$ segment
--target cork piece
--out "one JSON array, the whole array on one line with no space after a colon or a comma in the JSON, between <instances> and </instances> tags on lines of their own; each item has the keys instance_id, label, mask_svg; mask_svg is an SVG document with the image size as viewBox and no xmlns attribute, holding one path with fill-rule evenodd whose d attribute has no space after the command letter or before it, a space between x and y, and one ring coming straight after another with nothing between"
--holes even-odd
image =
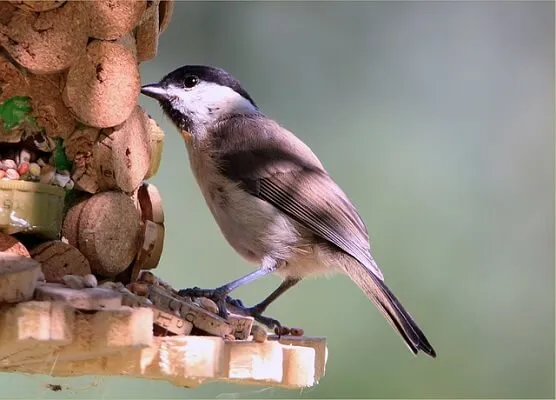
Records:
<instances>
[{"instance_id":1,"label":"cork piece","mask_svg":"<svg viewBox=\"0 0 556 400\"><path fill-rule=\"evenodd\" d=\"M153 302L153 304L163 310L175 312L187 321L191 322L195 327L212 335L223 337L226 335L231 334L232 330L229 323L225 320L218 316L205 310L199 306L183 299L179 299L173 296L161 287L149 285L149 292L147 297Z\"/></svg>"},{"instance_id":2,"label":"cork piece","mask_svg":"<svg viewBox=\"0 0 556 400\"><path fill-rule=\"evenodd\" d=\"M159 5L159 31L160 33L164 32L170 23L174 8L174 0L162 0Z\"/></svg>"},{"instance_id":3,"label":"cork piece","mask_svg":"<svg viewBox=\"0 0 556 400\"><path fill-rule=\"evenodd\" d=\"M89 26L86 2L72 1L65 3L61 6L52 10L39 13L18 9L4 25L0 25L0 43L17 62L34 74L48 74L58 72L70 67L84 51L87 43Z\"/></svg>"},{"instance_id":4,"label":"cork piece","mask_svg":"<svg viewBox=\"0 0 556 400\"><path fill-rule=\"evenodd\" d=\"M0 24L4 25L8 23L17 9L17 7L13 4L9 2L5 1L0 1Z\"/></svg>"},{"instance_id":5,"label":"cork piece","mask_svg":"<svg viewBox=\"0 0 556 400\"><path fill-rule=\"evenodd\" d=\"M148 122L147 115L138 105L127 120L122 124L114 128L105 129L101 131L99 140L93 151L93 157L99 186L102 191L107 190L118 189L130 193L137 189L142 182L149 168L151 151L147 127Z\"/></svg>"},{"instance_id":6,"label":"cork piece","mask_svg":"<svg viewBox=\"0 0 556 400\"><path fill-rule=\"evenodd\" d=\"M150 60L156 56L158 48L159 26L159 1L155 1L150 4L149 8L137 29L136 33L137 43L137 57L139 62Z\"/></svg>"},{"instance_id":7,"label":"cork piece","mask_svg":"<svg viewBox=\"0 0 556 400\"><path fill-rule=\"evenodd\" d=\"M141 217L144 222L148 220L158 224L164 224L164 214L161 194L154 184L144 183L138 188L136 197L140 212L141 212Z\"/></svg>"},{"instance_id":8,"label":"cork piece","mask_svg":"<svg viewBox=\"0 0 556 400\"><path fill-rule=\"evenodd\" d=\"M78 242L76 247L82 252L89 261L94 274L108 277L114 276L127 268L136 256L139 247L140 229L140 216L131 199L123 193L117 192L106 192L94 195L83 205L78 222L77 232ZM70 233L68 239L71 244L75 237ZM74 232L77 228L68 226L68 232Z\"/></svg>"},{"instance_id":9,"label":"cork piece","mask_svg":"<svg viewBox=\"0 0 556 400\"><path fill-rule=\"evenodd\" d=\"M0 302L13 303L30 300L33 296L41 271L41 265L36 261L27 257L8 253L0 253Z\"/></svg>"},{"instance_id":10,"label":"cork piece","mask_svg":"<svg viewBox=\"0 0 556 400\"><path fill-rule=\"evenodd\" d=\"M25 257L31 257L26 247L19 241L12 236L0 232L0 252L12 254Z\"/></svg>"},{"instance_id":11,"label":"cork piece","mask_svg":"<svg viewBox=\"0 0 556 400\"><path fill-rule=\"evenodd\" d=\"M88 199L82 199L82 200L73 205L67 212L64 218L62 228L62 237L66 239L71 246L78 247L79 245L79 223L85 204Z\"/></svg>"},{"instance_id":12,"label":"cork piece","mask_svg":"<svg viewBox=\"0 0 556 400\"><path fill-rule=\"evenodd\" d=\"M149 116L148 121L149 119L148 129L150 138L151 152L151 160L150 164L149 169L144 179L148 179L154 176L158 171L161 162L163 149L164 145L164 139L165 135L163 131L154 119Z\"/></svg>"},{"instance_id":13,"label":"cork piece","mask_svg":"<svg viewBox=\"0 0 556 400\"><path fill-rule=\"evenodd\" d=\"M37 286L35 293L35 299L45 301L62 301L70 305L75 308L83 310L93 310L116 309L122 305L122 295L116 291L110 289L96 288L72 289L61 284L53 283L48 283Z\"/></svg>"},{"instance_id":14,"label":"cork piece","mask_svg":"<svg viewBox=\"0 0 556 400\"><path fill-rule=\"evenodd\" d=\"M47 282L52 282L63 283L62 278L66 275L73 275L84 276L91 273L91 269L88 261L82 253L78 249L71 245L57 240L48 241L36 247L31 250L31 257L41 263L44 275Z\"/></svg>"},{"instance_id":15,"label":"cork piece","mask_svg":"<svg viewBox=\"0 0 556 400\"><path fill-rule=\"evenodd\" d=\"M54 352L60 346L70 344L74 338L73 332L74 314L73 309L63 303L30 301L9 306L3 306L0 310L0 366L20 365L22 363L35 360L43 360Z\"/></svg>"},{"instance_id":16,"label":"cork piece","mask_svg":"<svg viewBox=\"0 0 556 400\"><path fill-rule=\"evenodd\" d=\"M154 223L154 222L147 220L143 224L142 244L132 267L138 271L143 270L153 269L157 267L162 254L164 240L165 230L163 225ZM137 274L133 273L133 279Z\"/></svg>"},{"instance_id":17,"label":"cork piece","mask_svg":"<svg viewBox=\"0 0 556 400\"><path fill-rule=\"evenodd\" d=\"M38 125L51 137L60 137L65 139L74 131L75 125L75 120L68 109L63 102L61 97L62 91L62 77L59 73L54 75L28 76L29 87L30 89L28 94L31 98L31 104L32 110L31 115L35 117ZM22 93L19 95L28 95Z\"/></svg>"},{"instance_id":18,"label":"cork piece","mask_svg":"<svg viewBox=\"0 0 556 400\"><path fill-rule=\"evenodd\" d=\"M78 120L90 126L101 128L113 127L122 123L129 117L135 107L140 88L140 81L136 58L131 51L121 44L111 42L94 40L87 47L86 54L79 58L69 70L63 96L64 102Z\"/></svg>"},{"instance_id":19,"label":"cork piece","mask_svg":"<svg viewBox=\"0 0 556 400\"><path fill-rule=\"evenodd\" d=\"M100 130L96 128L85 126L79 126L74 131L64 142L65 150L67 156L73 163L72 176L75 186L78 190L85 191L92 194L96 193L99 189L95 166L93 160L93 148L100 134Z\"/></svg>"},{"instance_id":20,"label":"cork piece","mask_svg":"<svg viewBox=\"0 0 556 400\"><path fill-rule=\"evenodd\" d=\"M92 2L87 2L89 6L90 24L90 36L98 39L111 40L117 39L133 29L139 23L146 8L147 1L143 0L136 0L132 1L126 0L99 0Z\"/></svg>"},{"instance_id":21,"label":"cork piece","mask_svg":"<svg viewBox=\"0 0 556 400\"><path fill-rule=\"evenodd\" d=\"M33 12L39 12L48 11L59 7L64 4L66 0L8 0L17 7L21 9Z\"/></svg>"},{"instance_id":22,"label":"cork piece","mask_svg":"<svg viewBox=\"0 0 556 400\"><path fill-rule=\"evenodd\" d=\"M6 57L0 53L0 103L14 96L19 95L22 93L28 93L29 89L29 82L17 67ZM1 8L10 3L0 2L0 16L4 12Z\"/></svg>"}]
</instances>

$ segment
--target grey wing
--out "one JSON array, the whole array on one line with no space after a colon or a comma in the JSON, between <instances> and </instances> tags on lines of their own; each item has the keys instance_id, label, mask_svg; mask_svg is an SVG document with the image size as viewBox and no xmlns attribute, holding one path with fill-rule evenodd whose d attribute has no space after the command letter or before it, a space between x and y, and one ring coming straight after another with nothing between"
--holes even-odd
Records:
<instances>
[{"instance_id":1,"label":"grey wing","mask_svg":"<svg viewBox=\"0 0 556 400\"><path fill-rule=\"evenodd\" d=\"M230 179L239 183L251 194L271 204L311 231L339 248L356 259L382 280L383 275L371 256L368 234L366 227L355 208L344 193L325 171L316 157L308 147L290 132L273 124L270 120L256 120L257 126L245 126L249 124L255 124L254 120L242 120L242 125L228 126L227 133L226 148L220 148L219 161L221 172ZM240 142L242 136L238 135L247 130L261 130L262 123L266 135L251 143L251 148Z\"/></svg>"},{"instance_id":2,"label":"grey wing","mask_svg":"<svg viewBox=\"0 0 556 400\"><path fill-rule=\"evenodd\" d=\"M270 203L307 228L317 235L325 239L356 259L382 280L383 275L371 256L368 234L364 224L354 207L341 190L325 172L307 170L302 170L286 173L280 173L261 179L256 182L245 182L247 187L251 187L250 193Z\"/></svg>"}]
</instances>

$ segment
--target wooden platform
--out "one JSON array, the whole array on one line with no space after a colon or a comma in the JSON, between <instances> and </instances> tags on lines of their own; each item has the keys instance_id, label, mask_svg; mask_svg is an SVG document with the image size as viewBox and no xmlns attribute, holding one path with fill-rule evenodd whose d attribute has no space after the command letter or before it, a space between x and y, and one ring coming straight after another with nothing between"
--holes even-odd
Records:
<instances>
[{"instance_id":1,"label":"wooden platform","mask_svg":"<svg viewBox=\"0 0 556 400\"><path fill-rule=\"evenodd\" d=\"M188 335L172 336L154 336L153 331L154 309L149 307L134 307L122 306L112 309L97 311L78 310L65 302L55 301L28 301L11 305L5 304L0 307L0 371L44 374L56 377L90 375L130 376L148 379L166 380L178 386L193 387L204 382L217 381L294 388L308 387L317 383L324 374L327 356L326 342L324 338L315 338L271 335L263 342L254 342L251 335L245 340L226 340L221 337Z\"/></svg>"}]
</instances>

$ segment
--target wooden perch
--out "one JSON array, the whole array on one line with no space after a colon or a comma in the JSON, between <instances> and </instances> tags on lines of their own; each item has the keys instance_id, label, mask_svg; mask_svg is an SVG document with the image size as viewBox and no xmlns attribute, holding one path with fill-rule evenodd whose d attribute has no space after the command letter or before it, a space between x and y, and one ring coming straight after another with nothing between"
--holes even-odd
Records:
<instances>
[{"instance_id":1,"label":"wooden perch","mask_svg":"<svg viewBox=\"0 0 556 400\"><path fill-rule=\"evenodd\" d=\"M196 336L183 336L155 337L152 333L153 311L149 308L132 308L124 306L91 314L84 314L64 303L31 301L3 308L0 314L0 371L5 372L19 372L45 374L57 376L104 375L121 375L152 379L165 380L179 386L192 387L204 382L219 381L268 385L296 388L313 386L323 376L326 359L326 346L323 338L304 338L292 346L290 337L273 337L261 344L250 340L230 341L218 337ZM12 324L13 318L18 318L19 324Z\"/></svg>"}]
</instances>

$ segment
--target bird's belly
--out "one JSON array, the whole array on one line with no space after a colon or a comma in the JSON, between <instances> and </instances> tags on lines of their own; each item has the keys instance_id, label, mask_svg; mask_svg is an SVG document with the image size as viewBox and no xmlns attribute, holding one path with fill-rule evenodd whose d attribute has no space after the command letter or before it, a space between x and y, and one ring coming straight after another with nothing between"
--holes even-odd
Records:
<instances>
[{"instance_id":1,"label":"bird's belly","mask_svg":"<svg viewBox=\"0 0 556 400\"><path fill-rule=\"evenodd\" d=\"M233 182L220 182L215 186L211 187L204 191L205 199L214 218L227 242L243 257L247 260L254 263L260 263L264 257L270 257L279 260L287 260L291 255L292 251L302 240L292 221L272 205L251 195L240 188Z\"/></svg>"}]
</instances>

